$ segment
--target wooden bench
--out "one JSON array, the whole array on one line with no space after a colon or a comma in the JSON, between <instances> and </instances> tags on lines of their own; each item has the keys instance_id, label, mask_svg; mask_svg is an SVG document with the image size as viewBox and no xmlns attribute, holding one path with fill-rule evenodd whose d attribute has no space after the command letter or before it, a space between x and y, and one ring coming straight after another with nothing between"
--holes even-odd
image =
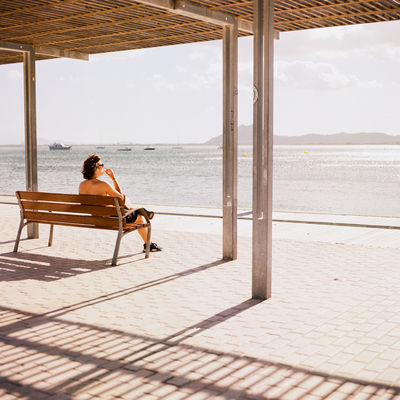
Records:
<instances>
[{"instance_id":1,"label":"wooden bench","mask_svg":"<svg viewBox=\"0 0 400 400\"><path fill-rule=\"evenodd\" d=\"M112 262L112 265L116 265L121 239L124 235L140 228L147 228L147 237L145 258L149 257L151 231L151 223L146 213L143 213L146 223L141 224L127 223L125 217L135 211L133 210L126 211L120 198L116 197L96 195L80 195L38 192L17 191L16 194L20 208L21 218L13 252L17 252L22 230L24 226L30 223L39 223L50 224L50 230L48 246L52 246L53 232L54 225L59 225L75 227L81 227L97 229L113 230L118 231Z\"/></svg>"}]
</instances>

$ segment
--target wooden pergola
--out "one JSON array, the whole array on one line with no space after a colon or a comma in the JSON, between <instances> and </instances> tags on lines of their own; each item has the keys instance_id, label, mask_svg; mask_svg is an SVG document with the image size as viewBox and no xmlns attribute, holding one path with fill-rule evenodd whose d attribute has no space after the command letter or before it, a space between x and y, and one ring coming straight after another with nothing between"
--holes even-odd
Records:
<instances>
[{"instance_id":1,"label":"wooden pergola","mask_svg":"<svg viewBox=\"0 0 400 400\"><path fill-rule=\"evenodd\" d=\"M0 5L0 64L24 62L25 123L26 189L32 191L37 191L37 152L35 74L35 61L60 57L66 57L87 60L93 54L223 39L223 259L237 259L237 40L239 36L254 35L254 91L253 126L253 226L252 297L264 299L271 297L272 245L272 190L273 96L273 39L278 36L279 32L396 20L400 19L400 0L158 0L1 0ZM28 228L28 237L38 237L38 228L33 225Z\"/></svg>"}]
</instances>

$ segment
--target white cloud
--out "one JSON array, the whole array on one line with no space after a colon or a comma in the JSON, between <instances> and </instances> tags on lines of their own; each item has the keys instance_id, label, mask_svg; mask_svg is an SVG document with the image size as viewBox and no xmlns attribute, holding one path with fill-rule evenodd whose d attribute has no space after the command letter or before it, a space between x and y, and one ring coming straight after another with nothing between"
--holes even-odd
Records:
<instances>
[{"instance_id":1,"label":"white cloud","mask_svg":"<svg viewBox=\"0 0 400 400\"><path fill-rule=\"evenodd\" d=\"M206 88L211 88L217 86L221 86L222 74L222 61L218 60L217 62L209 62L204 69L198 68L194 71L188 76L188 80L185 82L185 86L195 90L202 90Z\"/></svg>"},{"instance_id":2,"label":"white cloud","mask_svg":"<svg viewBox=\"0 0 400 400\"><path fill-rule=\"evenodd\" d=\"M347 88L375 88L380 86L377 81L361 81L356 75L340 73L332 64L320 62L302 61L296 61L291 62L281 61L276 63L275 76L276 80L296 88L314 90L333 90Z\"/></svg>"},{"instance_id":3,"label":"white cloud","mask_svg":"<svg viewBox=\"0 0 400 400\"><path fill-rule=\"evenodd\" d=\"M385 44L380 46L372 46L366 47L361 50L364 54L371 56L377 59L394 61L396 63L400 64L400 44L396 46L391 44Z\"/></svg>"},{"instance_id":4,"label":"white cloud","mask_svg":"<svg viewBox=\"0 0 400 400\"><path fill-rule=\"evenodd\" d=\"M389 22L337 27L307 30L298 32L287 32L281 34L281 39L275 42L277 56L285 58L312 56L314 58L320 58L330 59L347 57L351 54L357 54L367 56L379 60L386 59L400 63L400 25L398 21Z\"/></svg>"}]
</instances>

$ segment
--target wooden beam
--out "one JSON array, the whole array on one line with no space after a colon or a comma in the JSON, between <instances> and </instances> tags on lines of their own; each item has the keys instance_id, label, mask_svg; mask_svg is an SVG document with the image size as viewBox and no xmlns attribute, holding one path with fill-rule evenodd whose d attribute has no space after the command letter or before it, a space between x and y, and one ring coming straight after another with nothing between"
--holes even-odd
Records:
<instances>
[{"instance_id":1,"label":"wooden beam","mask_svg":"<svg viewBox=\"0 0 400 400\"><path fill-rule=\"evenodd\" d=\"M2 55L0 57L0 65L15 63L19 63L23 61L22 54L19 54L15 52L13 55L8 55L6 56L3 52Z\"/></svg>"},{"instance_id":2,"label":"wooden beam","mask_svg":"<svg viewBox=\"0 0 400 400\"><path fill-rule=\"evenodd\" d=\"M254 34L253 23L231 15L209 8L198 6L188 0L135 0L141 3L150 5L164 9L180 15L219 25L237 25L239 31L245 32L249 34ZM279 32L275 32L274 38L279 40ZM173 4L173 8L169 8L171 4Z\"/></svg>"},{"instance_id":3,"label":"wooden beam","mask_svg":"<svg viewBox=\"0 0 400 400\"><path fill-rule=\"evenodd\" d=\"M218 25L232 25L237 24L239 30L249 33L253 33L252 23L240 20L236 17L210 8L198 6L189 0L136 0L137 2L148 5L164 9L176 13L176 14L186 16L191 18Z\"/></svg>"},{"instance_id":4,"label":"wooden beam","mask_svg":"<svg viewBox=\"0 0 400 400\"><path fill-rule=\"evenodd\" d=\"M147 42L156 41L160 41L159 37L144 38L132 40L125 40L117 42L113 42L100 44L94 44L92 45L79 47L79 49L103 48L110 47L114 47L117 45L131 45L135 43ZM222 36L222 30L218 27L219 28L202 31L196 32L190 32L183 34L176 33L176 34L164 36L161 38L162 40L166 39L166 40L170 39L181 38L189 37L198 35L199 36L210 34L214 34L220 32ZM111 50L114 51L116 50Z\"/></svg>"},{"instance_id":5,"label":"wooden beam","mask_svg":"<svg viewBox=\"0 0 400 400\"><path fill-rule=\"evenodd\" d=\"M35 47L29 44L23 43L19 43L3 41L0 41L0 50L4 50L16 52L31 52L35 51L36 54L54 57L59 57L72 58L82 60L89 60L89 54L78 51L61 49L50 47L39 46Z\"/></svg>"},{"instance_id":6,"label":"wooden beam","mask_svg":"<svg viewBox=\"0 0 400 400\"><path fill-rule=\"evenodd\" d=\"M238 30L241 31L251 34L253 34L254 31L252 22L246 21L242 19L238 19Z\"/></svg>"},{"instance_id":7,"label":"wooden beam","mask_svg":"<svg viewBox=\"0 0 400 400\"><path fill-rule=\"evenodd\" d=\"M136 4L111 8L110 9L93 11L79 14L79 13L73 15L60 17L56 18L49 18L42 20L36 20L33 22L24 23L20 24L5 26L0 27L0 31L13 29L18 28L23 28L40 25L46 23L64 22L70 20L89 17L96 16L113 13L113 12L117 11L121 12L126 11L140 7L140 4L136 3Z\"/></svg>"},{"instance_id":8,"label":"wooden beam","mask_svg":"<svg viewBox=\"0 0 400 400\"><path fill-rule=\"evenodd\" d=\"M324 16L304 18L285 19L282 21L277 21L276 26L295 23L312 23L320 21L340 19L342 18L344 19L357 17L361 17L371 15L389 13L396 12L400 12L400 7L396 8L387 8L377 9L370 11L360 11L348 13L343 13Z\"/></svg>"},{"instance_id":9,"label":"wooden beam","mask_svg":"<svg viewBox=\"0 0 400 400\"><path fill-rule=\"evenodd\" d=\"M147 32L156 32L159 30L167 30L177 28L182 28L188 26L193 26L198 25L203 23L200 21L192 21L185 23L180 23L176 24L162 25L156 27L152 27L144 29L140 28L130 30L97 35L80 37L63 40L48 42L44 43L44 45L57 45L61 44L74 42L85 41L93 39L101 39L112 38L120 36L126 36L131 35L137 33L141 34Z\"/></svg>"},{"instance_id":10,"label":"wooden beam","mask_svg":"<svg viewBox=\"0 0 400 400\"><path fill-rule=\"evenodd\" d=\"M233 4L233 3L220 4L210 7L210 9L215 10L219 10L227 8L234 8L246 6L252 6L253 2L253 0L246 0L244 1L238 2Z\"/></svg>"},{"instance_id":11,"label":"wooden beam","mask_svg":"<svg viewBox=\"0 0 400 400\"><path fill-rule=\"evenodd\" d=\"M0 41L0 50L4 50L16 52L26 52L34 50L32 46L27 44L19 43L4 41Z\"/></svg>"},{"instance_id":12,"label":"wooden beam","mask_svg":"<svg viewBox=\"0 0 400 400\"><path fill-rule=\"evenodd\" d=\"M125 18L117 20L110 21L76 26L65 28L58 29L54 29L27 34L16 36L7 36L4 38L8 41L12 40L15 41L21 41L21 39L30 39L37 38L43 36L80 31L94 30L100 28L118 25L122 25L126 23L139 23L146 22L150 20L161 18L165 17L166 18L170 17L175 14L162 11L161 12L147 16Z\"/></svg>"},{"instance_id":13,"label":"wooden beam","mask_svg":"<svg viewBox=\"0 0 400 400\"><path fill-rule=\"evenodd\" d=\"M54 0L45 4L42 3L38 5L25 7L16 8L12 10L7 11L0 13L0 17L2 17L18 13L28 12L36 10L47 7L57 7L61 5L74 3L75 2L82 1L80 0Z\"/></svg>"},{"instance_id":14,"label":"wooden beam","mask_svg":"<svg viewBox=\"0 0 400 400\"><path fill-rule=\"evenodd\" d=\"M333 9L342 7L346 7L354 5L360 5L372 3L371 5L375 7L377 2L373 0L356 0L354 1L331 3L322 5L318 4L319 5L301 7L282 9L278 10L274 12L275 16L288 13L295 12L302 12L313 11L317 12L321 10L328 9Z\"/></svg>"},{"instance_id":15,"label":"wooden beam","mask_svg":"<svg viewBox=\"0 0 400 400\"><path fill-rule=\"evenodd\" d=\"M223 13L219 11L212 10L208 8L199 6L195 4L188 0L175 0L174 11L180 15L202 20L202 21L216 24L221 25L232 25L236 23L236 17Z\"/></svg>"},{"instance_id":16,"label":"wooden beam","mask_svg":"<svg viewBox=\"0 0 400 400\"><path fill-rule=\"evenodd\" d=\"M173 10L174 8L174 0L136 0L137 3L144 4L167 10Z\"/></svg>"},{"instance_id":17,"label":"wooden beam","mask_svg":"<svg viewBox=\"0 0 400 400\"><path fill-rule=\"evenodd\" d=\"M80 60L88 61L89 59L89 55L90 54L79 51L56 48L43 46L36 46L35 49L36 54L54 57L69 58Z\"/></svg>"}]
</instances>

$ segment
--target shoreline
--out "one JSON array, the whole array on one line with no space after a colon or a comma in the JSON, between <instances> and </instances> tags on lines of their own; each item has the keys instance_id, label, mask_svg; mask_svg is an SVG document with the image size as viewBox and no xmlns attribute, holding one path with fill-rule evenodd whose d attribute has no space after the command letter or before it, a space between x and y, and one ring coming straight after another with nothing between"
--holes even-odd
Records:
<instances>
[{"instance_id":1,"label":"shoreline","mask_svg":"<svg viewBox=\"0 0 400 400\"><path fill-rule=\"evenodd\" d=\"M334 147L338 146L342 147L347 146L357 146L400 146L400 142L379 143L373 142L366 142L364 143L285 143L273 144L273 147L296 147L311 146ZM72 147L84 147L99 146L116 147L121 146L144 147L149 145L145 143L96 143L80 144L69 142L62 142L67 143ZM213 147L220 147L222 146L217 144L197 143L155 143L151 146L166 147ZM18 148L24 148L25 144L0 144L0 148L5 148L9 147ZM253 147L252 143L242 143L237 145L240 147ZM47 147L52 143L41 143L36 145L39 147Z\"/></svg>"}]
</instances>

